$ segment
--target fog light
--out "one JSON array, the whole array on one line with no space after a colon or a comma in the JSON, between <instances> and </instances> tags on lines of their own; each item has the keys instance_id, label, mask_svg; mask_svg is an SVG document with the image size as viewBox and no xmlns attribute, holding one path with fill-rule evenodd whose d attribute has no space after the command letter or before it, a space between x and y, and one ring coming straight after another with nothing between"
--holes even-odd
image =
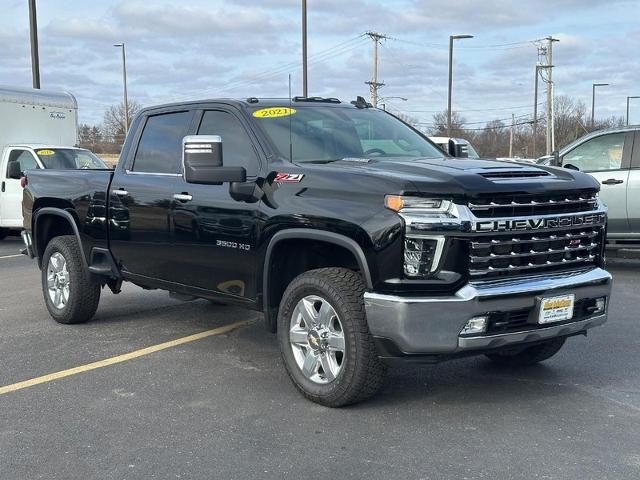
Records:
<instances>
[{"instance_id":1,"label":"fog light","mask_svg":"<svg viewBox=\"0 0 640 480\"><path fill-rule=\"evenodd\" d=\"M595 304L593 312L595 314L604 313L606 305L606 298L604 297L600 297L595 300Z\"/></svg>"},{"instance_id":2,"label":"fog light","mask_svg":"<svg viewBox=\"0 0 640 480\"><path fill-rule=\"evenodd\" d=\"M470 319L466 324L460 333L461 335L474 334L485 333L487 328L488 320L488 316L478 316Z\"/></svg>"}]
</instances>

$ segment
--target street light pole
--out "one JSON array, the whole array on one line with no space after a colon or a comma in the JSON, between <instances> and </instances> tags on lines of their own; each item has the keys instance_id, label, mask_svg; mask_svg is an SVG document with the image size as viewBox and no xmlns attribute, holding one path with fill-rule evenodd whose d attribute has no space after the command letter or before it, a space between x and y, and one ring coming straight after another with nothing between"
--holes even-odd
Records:
<instances>
[{"instance_id":1,"label":"street light pole","mask_svg":"<svg viewBox=\"0 0 640 480\"><path fill-rule=\"evenodd\" d=\"M30 32L31 53L32 67L32 80L34 89L40 89L39 53L38 44L37 23L36 0L29 0L29 10Z\"/></svg>"},{"instance_id":2,"label":"street light pole","mask_svg":"<svg viewBox=\"0 0 640 480\"><path fill-rule=\"evenodd\" d=\"M114 44L114 47L121 47L122 51L123 80L123 88L124 110L124 124L125 136L128 132L128 120L129 122L128 116L129 112L128 105L127 82L126 71L126 61L125 44L124 43Z\"/></svg>"},{"instance_id":3,"label":"street light pole","mask_svg":"<svg viewBox=\"0 0 640 480\"><path fill-rule=\"evenodd\" d=\"M307 57L307 0L302 0L302 44L303 78L303 97L308 97L308 80Z\"/></svg>"},{"instance_id":4,"label":"street light pole","mask_svg":"<svg viewBox=\"0 0 640 480\"><path fill-rule=\"evenodd\" d=\"M449 53L448 76L448 95L447 118L447 135L451 137L452 119L452 82L453 60L453 46L454 40L460 39L473 38L473 35L462 34L464 35L451 35L449 38Z\"/></svg>"},{"instance_id":5,"label":"street light pole","mask_svg":"<svg viewBox=\"0 0 640 480\"><path fill-rule=\"evenodd\" d=\"M594 113L595 107L595 93L596 87L604 86L608 86L610 84L606 83L596 83L592 84L592 99L591 120L591 127L594 128L595 122L595 117Z\"/></svg>"},{"instance_id":6,"label":"street light pole","mask_svg":"<svg viewBox=\"0 0 640 480\"><path fill-rule=\"evenodd\" d=\"M627 96L626 105L626 125L629 126L629 117L630 103L630 99L636 99L640 98L640 96Z\"/></svg>"}]
</instances>

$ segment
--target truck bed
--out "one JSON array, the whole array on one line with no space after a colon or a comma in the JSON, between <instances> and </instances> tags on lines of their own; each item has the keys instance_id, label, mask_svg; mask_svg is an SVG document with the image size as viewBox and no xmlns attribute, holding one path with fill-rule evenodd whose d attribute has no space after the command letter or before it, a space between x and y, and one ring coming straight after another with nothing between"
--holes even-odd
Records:
<instances>
[{"instance_id":1,"label":"truck bed","mask_svg":"<svg viewBox=\"0 0 640 480\"><path fill-rule=\"evenodd\" d=\"M108 192L113 175L113 171L108 169L94 170L82 169L84 170L31 170L26 172L27 184L24 191L23 206L24 228L29 232L33 231L35 222L39 214L46 212L45 208L52 207L62 209L72 216L85 248L84 253L91 251L91 247L99 247L108 248L108 221L107 216Z\"/></svg>"}]
</instances>

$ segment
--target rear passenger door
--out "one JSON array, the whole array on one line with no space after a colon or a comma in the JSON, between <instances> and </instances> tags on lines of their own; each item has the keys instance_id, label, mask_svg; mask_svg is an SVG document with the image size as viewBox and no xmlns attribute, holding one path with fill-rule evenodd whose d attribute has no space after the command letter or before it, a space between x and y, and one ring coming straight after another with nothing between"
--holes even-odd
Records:
<instances>
[{"instance_id":1,"label":"rear passenger door","mask_svg":"<svg viewBox=\"0 0 640 480\"><path fill-rule=\"evenodd\" d=\"M614 234L629 232L629 224L627 212L627 191L633 142L633 132L618 132L604 134L590 139L572 149L563 156L562 165L566 167L570 165L577 167L580 171L588 173L598 180L601 188L600 195L602 200L608 208L608 232Z\"/></svg>"},{"instance_id":2,"label":"rear passenger door","mask_svg":"<svg viewBox=\"0 0 640 480\"><path fill-rule=\"evenodd\" d=\"M183 178L179 176L176 192L184 196L182 201L178 200L173 205L174 230L172 251L173 273L176 282L228 296L254 301L256 295L256 244L258 216L258 204L234 200L230 195L228 182L221 185L198 185L185 182ZM220 107L200 112L197 135L219 135L222 140L223 166L243 166L247 172L247 182L255 181L260 169L261 159L258 143L245 122L232 108Z\"/></svg>"},{"instance_id":3,"label":"rear passenger door","mask_svg":"<svg viewBox=\"0 0 640 480\"><path fill-rule=\"evenodd\" d=\"M109 226L111 250L125 272L134 275L172 282L173 276L171 270L171 211L175 193L178 189L177 183L181 173L182 138L190 131L194 111L182 110L178 111L166 111L148 116L140 127L141 132L130 132L138 136L137 148L125 161L124 168L119 167L111 185L109 208Z\"/></svg>"}]
</instances>

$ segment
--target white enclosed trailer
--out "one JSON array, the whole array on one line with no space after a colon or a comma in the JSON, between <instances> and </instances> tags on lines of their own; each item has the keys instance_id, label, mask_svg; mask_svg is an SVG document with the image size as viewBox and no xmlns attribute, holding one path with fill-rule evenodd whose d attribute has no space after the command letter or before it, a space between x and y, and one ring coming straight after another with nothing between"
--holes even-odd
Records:
<instances>
[{"instance_id":1,"label":"white enclosed trailer","mask_svg":"<svg viewBox=\"0 0 640 480\"><path fill-rule=\"evenodd\" d=\"M10 163L17 161L22 164L22 170L46 167L36 153L36 149L42 146L58 146L75 147L78 142L78 119L76 99L71 93L5 86L0 86L0 239L6 235L9 229L20 229L22 225L22 214L21 210L22 192L19 179L12 178L9 173Z\"/></svg>"}]
</instances>

